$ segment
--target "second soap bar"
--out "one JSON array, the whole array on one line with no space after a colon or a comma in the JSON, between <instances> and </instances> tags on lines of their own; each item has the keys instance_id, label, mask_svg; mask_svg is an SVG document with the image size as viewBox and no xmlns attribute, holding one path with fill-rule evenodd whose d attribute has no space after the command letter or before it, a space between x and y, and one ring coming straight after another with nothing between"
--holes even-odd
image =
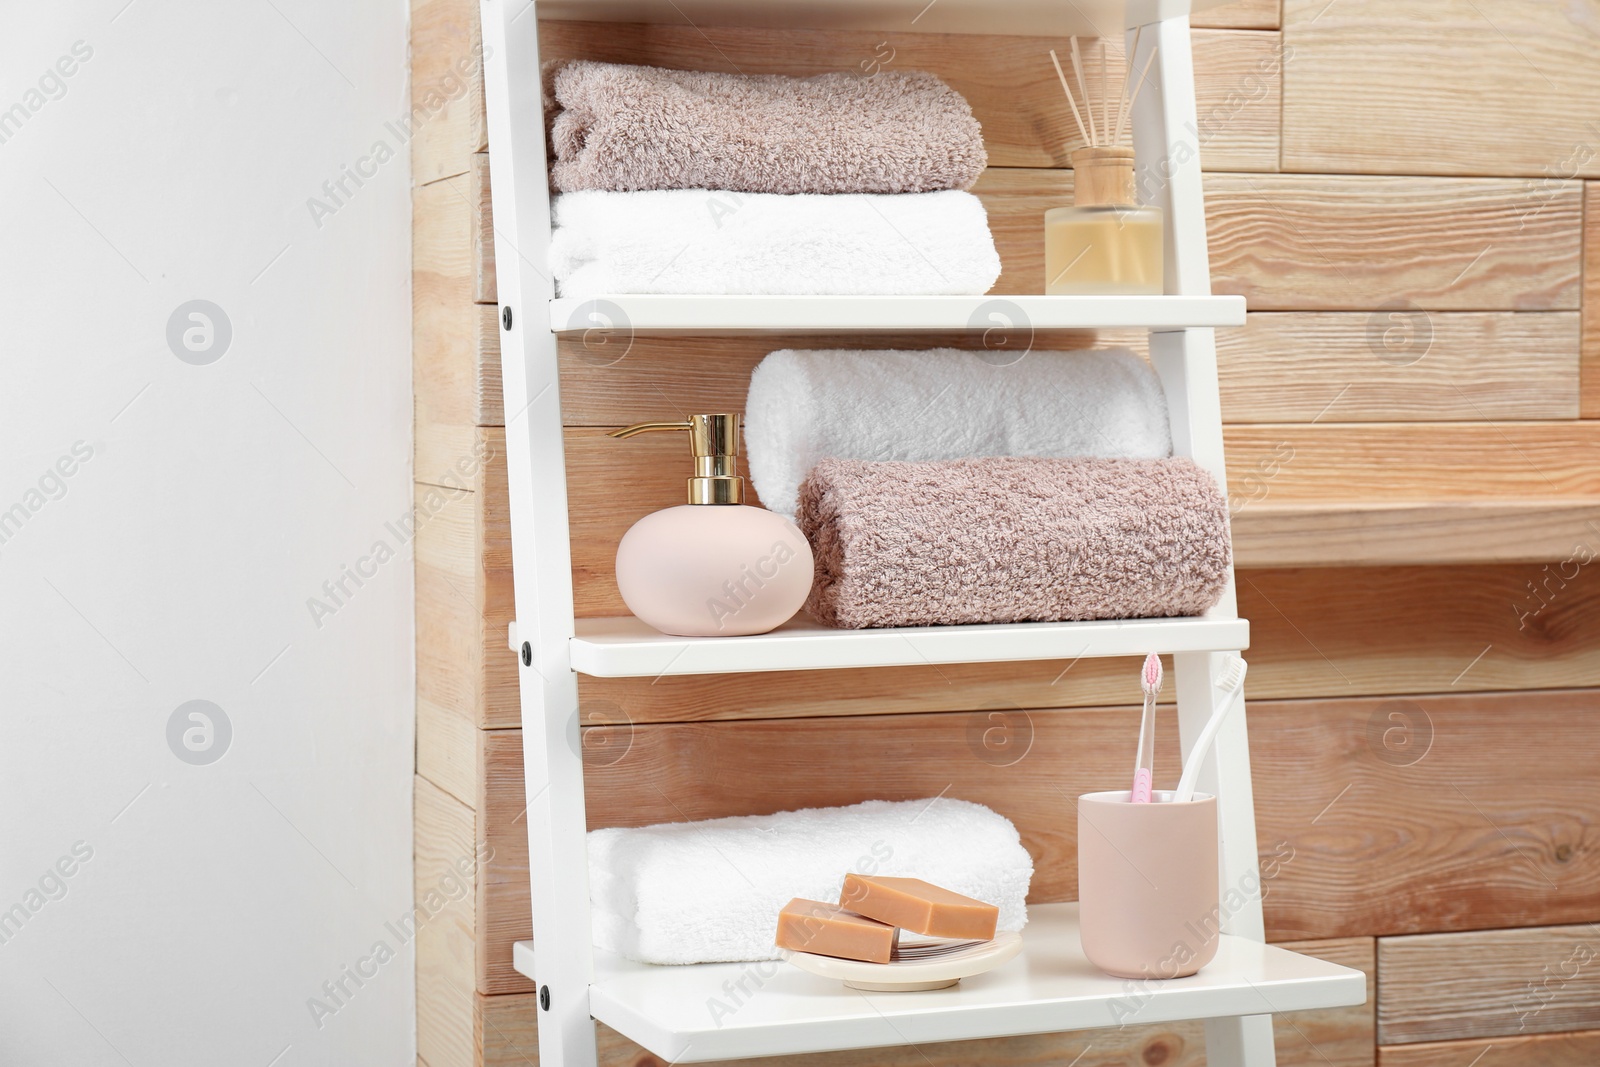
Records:
<instances>
[{"instance_id":1,"label":"second soap bar","mask_svg":"<svg viewBox=\"0 0 1600 1067\"><path fill-rule=\"evenodd\" d=\"M947 938L993 939L998 920L998 907L914 878L869 876L847 874L841 896L841 906L878 921L922 935Z\"/></svg>"},{"instance_id":2,"label":"second soap bar","mask_svg":"<svg viewBox=\"0 0 1600 1067\"><path fill-rule=\"evenodd\" d=\"M890 962L898 937L898 929L835 905L795 897L780 912L776 941L777 946L789 950L882 964Z\"/></svg>"}]
</instances>

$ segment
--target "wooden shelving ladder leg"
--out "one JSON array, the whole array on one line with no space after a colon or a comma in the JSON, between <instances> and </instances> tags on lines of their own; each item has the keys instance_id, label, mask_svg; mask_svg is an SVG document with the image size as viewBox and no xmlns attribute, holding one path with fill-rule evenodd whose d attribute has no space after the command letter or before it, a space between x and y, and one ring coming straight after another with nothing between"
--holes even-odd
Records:
<instances>
[{"instance_id":1,"label":"wooden shelving ladder leg","mask_svg":"<svg viewBox=\"0 0 1600 1067\"><path fill-rule=\"evenodd\" d=\"M485 94L496 103L488 111L498 288L502 314L501 343L510 513L514 518L514 573L532 907L535 922L535 966L540 1008L538 1031L541 1063L549 1067L597 1067L596 1039L589 1006L593 969L586 836L587 831L576 675L569 664L574 607L556 336L550 330L548 308L555 291L546 270L550 225L537 19L532 0L482 0Z\"/></svg>"},{"instance_id":2,"label":"wooden shelving ladder leg","mask_svg":"<svg viewBox=\"0 0 1600 1067\"><path fill-rule=\"evenodd\" d=\"M1141 57L1158 47L1156 64L1134 107L1133 129L1141 186L1150 202L1163 206L1166 220L1166 293L1180 295L1211 294L1189 21L1186 16L1147 24L1140 36ZM1197 788L1218 797L1220 833L1219 875L1222 898L1245 896L1244 905L1224 915L1223 932L1264 942L1264 924L1243 696L1207 756ZM1150 355L1168 396L1175 451L1209 470L1226 496L1226 476L1214 330L1209 327L1150 333ZM1215 1067L1275 1067L1275 1052L1269 1004L1263 1003L1263 1014L1206 1020L1207 1062ZM1182 653L1174 655L1181 742L1186 757L1213 708L1213 681L1226 667L1223 653ZM1224 596L1209 614L1237 616L1236 592L1231 578Z\"/></svg>"}]
</instances>

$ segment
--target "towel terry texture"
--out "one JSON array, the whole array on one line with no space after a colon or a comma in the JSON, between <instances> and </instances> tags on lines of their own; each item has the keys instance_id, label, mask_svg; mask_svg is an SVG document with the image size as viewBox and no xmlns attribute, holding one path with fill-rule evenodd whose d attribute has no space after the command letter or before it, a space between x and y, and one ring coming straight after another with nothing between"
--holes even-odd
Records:
<instances>
[{"instance_id":1,"label":"towel terry texture","mask_svg":"<svg viewBox=\"0 0 1600 1067\"><path fill-rule=\"evenodd\" d=\"M999 930L1019 931L1026 921L1025 903L1033 863L1010 820L981 805L948 797L904 802L870 801L847 807L812 809L636 828L599 829L587 835L595 946L641 962L666 964L777 959L781 955L774 942L779 912L794 897L836 902L846 873L917 877L1000 907Z\"/></svg>"},{"instance_id":2,"label":"towel terry texture","mask_svg":"<svg viewBox=\"0 0 1600 1067\"><path fill-rule=\"evenodd\" d=\"M1213 478L1190 460L1054 459L1004 457L921 463L824 460L802 485L799 524L813 546L816 576L806 609L822 623L847 628L1200 615L1217 602L1227 584L1231 557L1227 505Z\"/></svg>"},{"instance_id":3,"label":"towel terry texture","mask_svg":"<svg viewBox=\"0 0 1600 1067\"><path fill-rule=\"evenodd\" d=\"M719 189L767 193L898 193L970 188L987 164L980 128L964 98L931 73L883 71L872 77L834 72L807 78L681 71L579 60L558 67L551 80L558 111L551 126L553 186L559 191L677 189Z\"/></svg>"},{"instance_id":4,"label":"towel terry texture","mask_svg":"<svg viewBox=\"0 0 1600 1067\"><path fill-rule=\"evenodd\" d=\"M669 190L636 192L574 192L555 197L549 261L561 296L585 299L607 293L863 295L972 295L986 292L999 276L1000 262L981 201L968 192L952 191L896 195L775 195L706 190Z\"/></svg>"},{"instance_id":5,"label":"towel terry texture","mask_svg":"<svg viewBox=\"0 0 1600 1067\"><path fill-rule=\"evenodd\" d=\"M792 518L797 512L800 482L817 462L827 458L923 461L989 456L1164 458L1172 453L1165 395L1157 375L1143 359L1127 349L1072 352L1030 352L1019 359L1008 353L939 349L928 351L776 351L764 358L752 375L745 411L748 468L753 486L765 507Z\"/></svg>"}]
</instances>

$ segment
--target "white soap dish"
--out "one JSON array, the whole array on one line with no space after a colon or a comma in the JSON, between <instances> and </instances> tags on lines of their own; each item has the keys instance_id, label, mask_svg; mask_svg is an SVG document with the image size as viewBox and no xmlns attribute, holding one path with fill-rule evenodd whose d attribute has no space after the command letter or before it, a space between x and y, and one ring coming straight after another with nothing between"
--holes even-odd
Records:
<instances>
[{"instance_id":1,"label":"white soap dish","mask_svg":"<svg viewBox=\"0 0 1600 1067\"><path fill-rule=\"evenodd\" d=\"M1020 932L999 932L992 941L940 941L904 943L897 948L894 958L886 965L799 952L790 953L789 962L810 973L843 981L847 987L874 992L931 990L954 986L962 979L992 970L1017 956L1023 946Z\"/></svg>"}]
</instances>

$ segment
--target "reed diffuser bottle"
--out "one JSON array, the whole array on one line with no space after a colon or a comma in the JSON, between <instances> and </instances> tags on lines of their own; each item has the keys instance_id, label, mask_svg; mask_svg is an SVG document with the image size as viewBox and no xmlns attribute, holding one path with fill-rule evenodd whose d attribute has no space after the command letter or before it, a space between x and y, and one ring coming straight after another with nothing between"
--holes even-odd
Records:
<instances>
[{"instance_id":1,"label":"reed diffuser bottle","mask_svg":"<svg viewBox=\"0 0 1600 1067\"><path fill-rule=\"evenodd\" d=\"M1123 128L1156 56L1152 47L1139 82L1129 96L1129 78L1125 72L1115 108L1116 122L1112 123L1112 101L1106 90L1106 62L1104 41L1100 55L1102 121L1096 124L1080 51L1076 37L1071 40L1073 62L1084 106L1081 112L1053 49L1050 55L1085 145L1070 154L1074 173L1074 205L1047 210L1044 218L1046 295L1158 295L1164 292L1164 235L1161 209L1137 204L1134 149L1119 146ZM1132 54L1137 57L1139 35L1136 31Z\"/></svg>"},{"instance_id":2,"label":"reed diffuser bottle","mask_svg":"<svg viewBox=\"0 0 1600 1067\"><path fill-rule=\"evenodd\" d=\"M1163 217L1160 208L1136 205L1133 149L1118 147L1086 147L1071 153L1074 175L1074 206L1049 209L1045 215L1046 294L1051 295L1160 295L1164 286Z\"/></svg>"}]
</instances>

